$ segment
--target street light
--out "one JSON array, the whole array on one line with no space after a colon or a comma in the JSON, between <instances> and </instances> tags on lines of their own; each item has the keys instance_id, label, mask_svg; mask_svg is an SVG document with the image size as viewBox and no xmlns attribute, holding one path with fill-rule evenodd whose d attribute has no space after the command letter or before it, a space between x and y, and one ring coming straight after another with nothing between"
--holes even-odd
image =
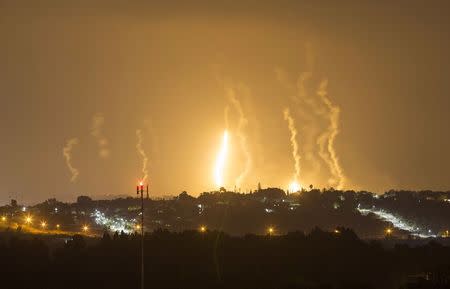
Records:
<instances>
[{"instance_id":1,"label":"street light","mask_svg":"<svg viewBox=\"0 0 450 289\"><path fill-rule=\"evenodd\" d=\"M335 229L334 232L335 234L339 234L341 232L337 229Z\"/></svg>"},{"instance_id":2,"label":"street light","mask_svg":"<svg viewBox=\"0 0 450 289\"><path fill-rule=\"evenodd\" d=\"M6 222L6 216L2 216L1 220L4 222L5 220Z\"/></svg>"},{"instance_id":3,"label":"street light","mask_svg":"<svg viewBox=\"0 0 450 289\"><path fill-rule=\"evenodd\" d=\"M269 227L267 231L269 235L272 235L275 231L275 230L272 226L270 227Z\"/></svg>"},{"instance_id":4,"label":"street light","mask_svg":"<svg viewBox=\"0 0 450 289\"><path fill-rule=\"evenodd\" d=\"M393 230L391 228L387 228L386 231L386 235L389 236L392 234Z\"/></svg>"},{"instance_id":5,"label":"street light","mask_svg":"<svg viewBox=\"0 0 450 289\"><path fill-rule=\"evenodd\" d=\"M48 224L44 221L41 222L41 227L45 229L45 228L47 225Z\"/></svg>"},{"instance_id":6,"label":"street light","mask_svg":"<svg viewBox=\"0 0 450 289\"><path fill-rule=\"evenodd\" d=\"M56 226L56 229L60 229L60 225L58 223Z\"/></svg>"},{"instance_id":7,"label":"street light","mask_svg":"<svg viewBox=\"0 0 450 289\"><path fill-rule=\"evenodd\" d=\"M87 225L84 225L82 228L83 231L86 232L90 229L89 228Z\"/></svg>"},{"instance_id":8,"label":"street light","mask_svg":"<svg viewBox=\"0 0 450 289\"><path fill-rule=\"evenodd\" d=\"M207 232L205 231L207 230L206 226L201 226L199 229L201 233Z\"/></svg>"},{"instance_id":9,"label":"street light","mask_svg":"<svg viewBox=\"0 0 450 289\"><path fill-rule=\"evenodd\" d=\"M32 217L31 216L27 216L25 219L25 223L28 224L30 224L32 221Z\"/></svg>"}]
</instances>

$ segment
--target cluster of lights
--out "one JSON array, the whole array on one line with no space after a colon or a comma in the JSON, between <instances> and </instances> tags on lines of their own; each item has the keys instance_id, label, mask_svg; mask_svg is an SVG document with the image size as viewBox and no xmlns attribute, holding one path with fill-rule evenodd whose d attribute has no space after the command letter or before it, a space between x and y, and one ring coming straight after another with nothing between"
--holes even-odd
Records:
<instances>
[{"instance_id":1,"label":"cluster of lights","mask_svg":"<svg viewBox=\"0 0 450 289\"><path fill-rule=\"evenodd\" d=\"M414 236L422 238L434 238L438 237L429 230L422 229L415 225L409 222L386 211L381 209L377 209L374 207L370 209L363 209L358 206L357 209L362 215L367 215L370 213L374 214L379 218L384 221L389 222L396 228L402 230L410 232ZM393 232L390 228L385 231L389 235Z\"/></svg>"},{"instance_id":2,"label":"cluster of lights","mask_svg":"<svg viewBox=\"0 0 450 289\"><path fill-rule=\"evenodd\" d=\"M126 220L123 218L110 218L106 217L104 213L100 212L99 210L95 210L93 214L92 212L92 217L94 217L94 220L96 224L106 227L112 231L122 231L127 234L133 232L135 228L136 229L140 229L140 225L134 225L135 222Z\"/></svg>"},{"instance_id":3,"label":"cluster of lights","mask_svg":"<svg viewBox=\"0 0 450 289\"><path fill-rule=\"evenodd\" d=\"M24 220L24 223L31 226L33 219L31 215L27 215ZM42 220L40 223L40 226L42 229L46 229L48 227L48 223L46 221ZM60 224L56 224L55 226L56 230L59 230L60 228ZM2 221L6 221L6 217L4 215L1 219Z\"/></svg>"}]
</instances>

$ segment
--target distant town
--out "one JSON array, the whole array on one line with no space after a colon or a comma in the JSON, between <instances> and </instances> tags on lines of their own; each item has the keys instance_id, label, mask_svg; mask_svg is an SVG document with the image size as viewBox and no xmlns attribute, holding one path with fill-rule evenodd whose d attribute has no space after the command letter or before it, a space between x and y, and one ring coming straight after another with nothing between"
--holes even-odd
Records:
<instances>
[{"instance_id":1,"label":"distant town","mask_svg":"<svg viewBox=\"0 0 450 289\"><path fill-rule=\"evenodd\" d=\"M184 191L175 197L163 199L144 198L145 217L144 226L146 233L159 229L177 232L189 230L213 230L222 231L232 235L257 234L283 234L294 231L309 232L317 227L323 230L339 233L339 228L351 228L359 237L367 239L394 238L405 239L448 238L450 226L450 192L422 191L390 191L380 195L364 191L343 191L332 189L315 189L311 187L295 193L289 193L277 188L263 188L259 185L254 191L246 194L228 191L224 187L217 191L205 192L195 197ZM65 203L53 198L32 206L23 206L16 200L11 200L9 204L0 207L0 228L31 233L63 235L84 234L88 236L101 236L104 232L132 234L140 232L140 210L141 202L140 198L129 197L110 200L95 200L88 196L79 196L75 203Z\"/></svg>"}]
</instances>

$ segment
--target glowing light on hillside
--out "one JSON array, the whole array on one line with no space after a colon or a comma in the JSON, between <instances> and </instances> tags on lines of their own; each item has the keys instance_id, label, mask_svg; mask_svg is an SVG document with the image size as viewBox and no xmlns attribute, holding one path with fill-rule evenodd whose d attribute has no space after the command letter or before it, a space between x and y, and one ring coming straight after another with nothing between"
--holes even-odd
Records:
<instances>
[{"instance_id":1,"label":"glowing light on hillside","mask_svg":"<svg viewBox=\"0 0 450 289\"><path fill-rule=\"evenodd\" d=\"M219 187L223 187L224 185L224 171L226 159L228 152L228 132L225 130L223 135L222 144L221 148L218 155L214 172L215 182L216 186Z\"/></svg>"},{"instance_id":2,"label":"glowing light on hillside","mask_svg":"<svg viewBox=\"0 0 450 289\"><path fill-rule=\"evenodd\" d=\"M301 186L298 182L294 181L289 184L289 191L292 193L297 192L301 190Z\"/></svg>"},{"instance_id":3,"label":"glowing light on hillside","mask_svg":"<svg viewBox=\"0 0 450 289\"><path fill-rule=\"evenodd\" d=\"M114 232L119 232L123 231L125 233L131 233L136 229L140 229L140 225L135 225L135 220L127 220L121 217L108 217L103 213L96 209L91 215L94 219L95 223L104 227L105 227Z\"/></svg>"}]
</instances>

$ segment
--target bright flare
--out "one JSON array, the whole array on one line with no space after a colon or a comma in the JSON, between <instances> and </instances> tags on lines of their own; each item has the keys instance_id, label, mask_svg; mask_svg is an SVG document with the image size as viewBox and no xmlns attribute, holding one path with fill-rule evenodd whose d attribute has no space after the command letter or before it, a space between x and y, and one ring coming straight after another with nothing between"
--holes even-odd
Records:
<instances>
[{"instance_id":1,"label":"bright flare","mask_svg":"<svg viewBox=\"0 0 450 289\"><path fill-rule=\"evenodd\" d=\"M224 185L224 179L223 174L224 176L224 171L225 163L228 151L228 133L225 129L223 136L222 145L219 153L217 159L214 173L216 186L219 187L223 187Z\"/></svg>"},{"instance_id":2,"label":"bright flare","mask_svg":"<svg viewBox=\"0 0 450 289\"><path fill-rule=\"evenodd\" d=\"M295 181L293 181L293 182L289 184L289 190L292 194L293 193L297 192L301 190L301 187L299 183Z\"/></svg>"}]
</instances>

